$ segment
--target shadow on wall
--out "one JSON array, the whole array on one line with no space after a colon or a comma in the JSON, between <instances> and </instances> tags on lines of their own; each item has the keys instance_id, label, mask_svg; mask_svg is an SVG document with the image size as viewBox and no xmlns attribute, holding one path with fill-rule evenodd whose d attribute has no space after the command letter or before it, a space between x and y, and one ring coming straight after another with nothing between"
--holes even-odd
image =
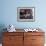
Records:
<instances>
[{"instance_id":1,"label":"shadow on wall","mask_svg":"<svg viewBox=\"0 0 46 46\"><path fill-rule=\"evenodd\" d=\"M6 32L6 29L4 31L4 28L7 28L5 26L4 24L0 24L0 43L2 43L2 36L3 36L2 32Z\"/></svg>"}]
</instances>

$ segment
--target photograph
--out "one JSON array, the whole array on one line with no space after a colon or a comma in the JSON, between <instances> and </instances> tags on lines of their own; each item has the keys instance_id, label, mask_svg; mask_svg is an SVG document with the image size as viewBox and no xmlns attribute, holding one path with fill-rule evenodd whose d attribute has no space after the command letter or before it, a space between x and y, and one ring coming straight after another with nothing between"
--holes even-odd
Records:
<instances>
[{"instance_id":1,"label":"photograph","mask_svg":"<svg viewBox=\"0 0 46 46\"><path fill-rule=\"evenodd\" d=\"M26 22L30 21L34 21L35 20L34 16L35 18L34 7L19 7L17 10L17 15L18 13L17 17L18 21L26 21L24 22L28 21Z\"/></svg>"}]
</instances>

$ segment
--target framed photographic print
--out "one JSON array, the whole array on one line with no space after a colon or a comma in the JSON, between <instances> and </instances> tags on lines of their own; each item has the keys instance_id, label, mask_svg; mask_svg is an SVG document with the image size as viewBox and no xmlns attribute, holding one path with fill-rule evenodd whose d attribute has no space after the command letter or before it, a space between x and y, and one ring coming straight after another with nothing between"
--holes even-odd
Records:
<instances>
[{"instance_id":1,"label":"framed photographic print","mask_svg":"<svg viewBox=\"0 0 46 46\"><path fill-rule=\"evenodd\" d=\"M35 20L35 8L33 7L18 7L17 10L17 19L18 21L27 22L34 22Z\"/></svg>"}]
</instances>

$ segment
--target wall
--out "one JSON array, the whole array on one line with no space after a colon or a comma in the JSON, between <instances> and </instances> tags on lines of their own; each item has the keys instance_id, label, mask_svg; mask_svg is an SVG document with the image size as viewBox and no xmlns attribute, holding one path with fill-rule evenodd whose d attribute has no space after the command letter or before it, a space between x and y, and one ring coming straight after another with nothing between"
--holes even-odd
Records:
<instances>
[{"instance_id":1,"label":"wall","mask_svg":"<svg viewBox=\"0 0 46 46\"><path fill-rule=\"evenodd\" d=\"M23 28L21 29L26 28L30 28L28 27L32 28L30 27L35 28L39 27L43 29L44 29L45 33L46 31L46 7L45 3L46 5L46 0L0 0L0 28L1 26L0 30L0 32L3 26L3 28L9 26L7 25L12 24L17 28ZM18 22L17 19L17 7L35 7L35 22Z\"/></svg>"},{"instance_id":2,"label":"wall","mask_svg":"<svg viewBox=\"0 0 46 46\"><path fill-rule=\"evenodd\" d=\"M46 28L46 8L45 3L46 5L46 0L42 1L44 0L34 0L36 1L32 0L16 0L18 1L14 0L1 0L1 11L0 20L0 24L4 24L6 26L10 24L12 24L17 28L23 28L36 27L40 27L38 26ZM35 22L18 22L17 19L17 7L35 7ZM19 24L18 25L18 23L19 23Z\"/></svg>"}]
</instances>

